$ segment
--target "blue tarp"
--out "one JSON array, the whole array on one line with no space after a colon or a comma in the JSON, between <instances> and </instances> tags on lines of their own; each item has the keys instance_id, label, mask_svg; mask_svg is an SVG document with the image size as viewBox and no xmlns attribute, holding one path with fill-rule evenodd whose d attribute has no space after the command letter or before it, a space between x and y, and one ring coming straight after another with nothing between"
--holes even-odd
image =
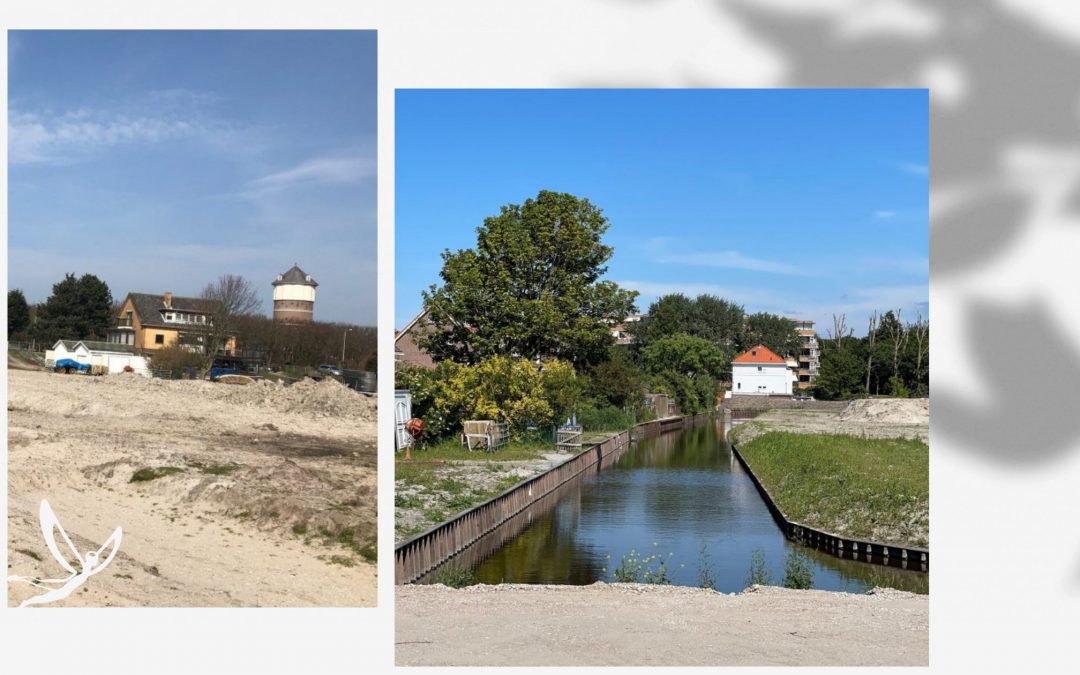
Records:
<instances>
[{"instance_id":1,"label":"blue tarp","mask_svg":"<svg viewBox=\"0 0 1080 675\"><path fill-rule=\"evenodd\" d=\"M65 369L70 368L80 370L90 370L90 364L83 364L71 359L61 359L56 362L55 367Z\"/></svg>"}]
</instances>

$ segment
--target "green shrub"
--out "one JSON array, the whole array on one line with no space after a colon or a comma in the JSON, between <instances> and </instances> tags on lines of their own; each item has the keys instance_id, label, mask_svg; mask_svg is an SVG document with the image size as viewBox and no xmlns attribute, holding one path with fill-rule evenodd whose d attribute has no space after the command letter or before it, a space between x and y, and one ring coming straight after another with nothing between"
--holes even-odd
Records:
<instances>
[{"instance_id":1,"label":"green shrub","mask_svg":"<svg viewBox=\"0 0 1080 675\"><path fill-rule=\"evenodd\" d=\"M587 431L621 431L633 426L635 420L633 415L608 404L597 407L587 405L582 407L577 416L577 420Z\"/></svg>"},{"instance_id":2,"label":"green shrub","mask_svg":"<svg viewBox=\"0 0 1080 675\"><path fill-rule=\"evenodd\" d=\"M432 575L431 584L442 584L452 588L460 588L477 584L476 576L472 570L451 564L442 566Z\"/></svg>"},{"instance_id":3,"label":"green shrub","mask_svg":"<svg viewBox=\"0 0 1080 675\"><path fill-rule=\"evenodd\" d=\"M785 565L785 574L783 582L784 587L795 589L809 589L813 588L813 565L809 558L800 552L793 550L787 554Z\"/></svg>"},{"instance_id":4,"label":"green shrub","mask_svg":"<svg viewBox=\"0 0 1080 675\"><path fill-rule=\"evenodd\" d=\"M765 554L763 550L757 548L752 554L747 576L746 583L748 587L754 585L770 585L772 582L771 574L766 565Z\"/></svg>"},{"instance_id":5,"label":"green shrub","mask_svg":"<svg viewBox=\"0 0 1080 675\"><path fill-rule=\"evenodd\" d=\"M646 556L639 556L633 548L629 554L622 556L620 564L613 572L613 576L616 582L627 583L639 583L667 585L671 583L665 560L658 554Z\"/></svg>"}]
</instances>

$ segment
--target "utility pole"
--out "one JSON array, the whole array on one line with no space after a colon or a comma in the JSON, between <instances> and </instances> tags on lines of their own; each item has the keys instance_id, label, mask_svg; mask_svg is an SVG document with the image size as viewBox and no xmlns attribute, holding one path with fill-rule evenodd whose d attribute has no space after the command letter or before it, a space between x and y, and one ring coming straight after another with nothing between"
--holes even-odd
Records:
<instances>
[{"instance_id":1,"label":"utility pole","mask_svg":"<svg viewBox=\"0 0 1080 675\"><path fill-rule=\"evenodd\" d=\"M344 372L344 362L345 354L346 338L348 333L353 329L347 328L343 334L343 340L342 353L340 363L340 369Z\"/></svg>"}]
</instances>

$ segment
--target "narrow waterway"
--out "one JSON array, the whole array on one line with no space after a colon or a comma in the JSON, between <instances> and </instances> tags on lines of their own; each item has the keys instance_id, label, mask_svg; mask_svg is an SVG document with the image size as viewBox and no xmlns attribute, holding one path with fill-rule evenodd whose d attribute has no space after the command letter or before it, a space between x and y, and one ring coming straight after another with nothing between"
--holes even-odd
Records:
<instances>
[{"instance_id":1,"label":"narrow waterway","mask_svg":"<svg viewBox=\"0 0 1080 675\"><path fill-rule=\"evenodd\" d=\"M587 584L602 580L614 582L614 572L626 557L644 558L660 556L647 564L655 570L662 559L673 584L699 587L707 576L718 591L735 592L745 589L753 557L761 555L774 584L783 583L787 554L799 551L812 562L814 588L862 593L872 586L885 586L924 593L928 591L929 574L840 559L786 540L749 478L735 460L718 422L644 441L632 446L612 465L566 485L554 496L530 508L512 534L496 532L476 545L474 572L481 583ZM464 564L471 556L463 555L457 564Z\"/></svg>"}]
</instances>

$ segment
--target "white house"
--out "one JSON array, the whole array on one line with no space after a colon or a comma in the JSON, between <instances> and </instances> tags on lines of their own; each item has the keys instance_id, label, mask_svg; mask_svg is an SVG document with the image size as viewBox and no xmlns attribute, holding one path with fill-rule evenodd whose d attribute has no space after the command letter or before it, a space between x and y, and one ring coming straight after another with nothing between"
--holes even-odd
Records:
<instances>
[{"instance_id":1,"label":"white house","mask_svg":"<svg viewBox=\"0 0 1080 675\"><path fill-rule=\"evenodd\" d=\"M732 395L792 395L795 378L784 359L763 345L758 345L737 356L732 362Z\"/></svg>"},{"instance_id":2,"label":"white house","mask_svg":"<svg viewBox=\"0 0 1080 675\"><path fill-rule=\"evenodd\" d=\"M46 351L46 365L53 367L58 360L71 359L79 363L108 368L107 372L111 374L124 372L124 367L129 366L140 375L149 375L146 358L133 354L134 348L130 345L93 341L58 340L52 349Z\"/></svg>"}]
</instances>

